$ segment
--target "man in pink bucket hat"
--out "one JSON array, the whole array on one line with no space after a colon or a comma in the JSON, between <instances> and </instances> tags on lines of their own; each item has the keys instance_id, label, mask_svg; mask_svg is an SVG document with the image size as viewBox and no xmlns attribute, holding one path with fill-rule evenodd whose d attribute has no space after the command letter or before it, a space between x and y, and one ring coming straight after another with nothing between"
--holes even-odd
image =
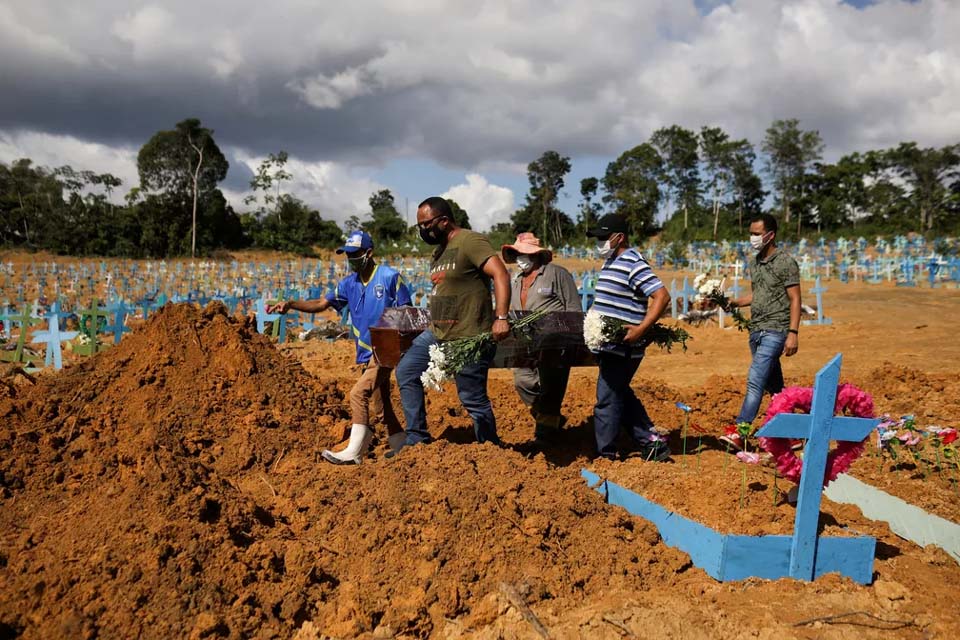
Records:
<instances>
[{"instance_id":1,"label":"man in pink bucket hat","mask_svg":"<svg viewBox=\"0 0 960 640\"><path fill-rule=\"evenodd\" d=\"M515 243L501 246L502 260L507 264L517 264L518 270L512 280L511 310L582 311L578 288L571 274L566 269L552 263L552 252L541 245L540 241L533 233L525 232L518 235ZM514 369L515 387L521 399L529 408L536 422L535 439L539 445L548 445L553 443L566 420L560 412L570 373L569 367L552 367Z\"/></svg>"}]
</instances>

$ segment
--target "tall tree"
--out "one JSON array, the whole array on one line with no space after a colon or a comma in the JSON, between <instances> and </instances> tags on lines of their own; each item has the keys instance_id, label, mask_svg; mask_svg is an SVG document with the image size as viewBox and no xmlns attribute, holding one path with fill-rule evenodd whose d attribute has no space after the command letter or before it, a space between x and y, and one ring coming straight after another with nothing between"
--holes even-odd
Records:
<instances>
[{"instance_id":1,"label":"tall tree","mask_svg":"<svg viewBox=\"0 0 960 640\"><path fill-rule=\"evenodd\" d=\"M655 227L655 218L660 201L660 191L658 179L662 171L662 161L656 149L650 143L643 143L624 153L608 165L603 181L605 193L603 201L612 207L613 211L627 220L633 233L639 235L648 235Z\"/></svg>"},{"instance_id":2,"label":"tall tree","mask_svg":"<svg viewBox=\"0 0 960 640\"><path fill-rule=\"evenodd\" d=\"M289 181L293 178L292 174L286 171L285 166L288 160L288 154L282 150L276 154L270 154L260 164L255 174L250 181L250 187L254 194L244 198L244 204L252 204L258 201L257 192L262 192L262 199L261 214L265 213L267 208L272 207L273 211L278 214L278 221L283 222L279 217L281 213L281 200L283 196L281 190L283 182Z\"/></svg>"},{"instance_id":3,"label":"tall tree","mask_svg":"<svg viewBox=\"0 0 960 640\"><path fill-rule=\"evenodd\" d=\"M918 215L920 232L933 230L938 220L947 210L952 194L948 186L950 181L960 176L960 145L948 146L940 149L932 148L921 148L912 142L902 144L886 153L890 163L899 176L906 182L910 189L910 200Z\"/></svg>"},{"instance_id":4,"label":"tall tree","mask_svg":"<svg viewBox=\"0 0 960 640\"><path fill-rule=\"evenodd\" d=\"M729 191L733 178L733 148L728 135L720 127L709 127L703 126L700 132L700 142L701 156L703 161L706 184L711 196L713 217L713 238L717 239L721 205L721 201Z\"/></svg>"},{"instance_id":5,"label":"tall tree","mask_svg":"<svg viewBox=\"0 0 960 640\"><path fill-rule=\"evenodd\" d=\"M204 195L214 190L219 182L225 179L229 165L213 138L213 131L203 127L198 119L190 118L177 123L173 130L161 131L153 135L138 153L137 165L142 190L158 195L162 204L179 209L186 213L189 207L191 211L191 257L196 255L197 217L198 203Z\"/></svg>"},{"instance_id":6,"label":"tall tree","mask_svg":"<svg viewBox=\"0 0 960 640\"><path fill-rule=\"evenodd\" d=\"M528 195L528 207L532 213L538 214L543 239L547 242L551 241L558 246L563 240L564 227L569 225L569 219L555 206L566 175L571 169L570 158L561 155L555 151L545 151L541 157L528 165L528 178L530 185L530 191ZM565 217L567 224L563 224Z\"/></svg>"},{"instance_id":7,"label":"tall tree","mask_svg":"<svg viewBox=\"0 0 960 640\"><path fill-rule=\"evenodd\" d=\"M766 155L766 169L775 187L777 203L782 209L784 222L791 222L794 207L804 196L808 172L821 157L824 146L819 131L801 131L798 119L775 120L767 130L761 149ZM799 236L802 221L802 211L797 210L797 227Z\"/></svg>"},{"instance_id":8,"label":"tall tree","mask_svg":"<svg viewBox=\"0 0 960 640\"><path fill-rule=\"evenodd\" d=\"M731 142L730 157L732 172L732 187L736 204L738 227L742 233L744 226L744 213L749 218L762 212L763 202L766 196L761 179L753 168L756 156L752 143L745 139Z\"/></svg>"},{"instance_id":9,"label":"tall tree","mask_svg":"<svg viewBox=\"0 0 960 640\"><path fill-rule=\"evenodd\" d=\"M589 230L594 221L599 218L602 210L602 203L593 200L597 195L600 184L599 178L593 177L589 177L581 180L581 184L580 191L582 199L580 210L580 218L578 222L582 232Z\"/></svg>"},{"instance_id":10,"label":"tall tree","mask_svg":"<svg viewBox=\"0 0 960 640\"><path fill-rule=\"evenodd\" d=\"M684 214L684 229L688 229L690 209L695 209L699 203L700 190L698 144L697 134L678 125L657 129L650 138L650 142L659 152L662 162L662 171L663 179L668 186L672 201L677 209L682 209Z\"/></svg>"},{"instance_id":11,"label":"tall tree","mask_svg":"<svg viewBox=\"0 0 960 640\"><path fill-rule=\"evenodd\" d=\"M460 228L471 229L468 213L454 200L448 197L447 200L450 205L452 212L454 221Z\"/></svg>"},{"instance_id":12,"label":"tall tree","mask_svg":"<svg viewBox=\"0 0 960 640\"><path fill-rule=\"evenodd\" d=\"M372 194L369 199L369 203L371 210L370 219L362 225L363 229L372 235L377 242L395 241L403 238L407 230L406 223L399 213L394 204L395 200L389 189L383 189Z\"/></svg>"}]
</instances>

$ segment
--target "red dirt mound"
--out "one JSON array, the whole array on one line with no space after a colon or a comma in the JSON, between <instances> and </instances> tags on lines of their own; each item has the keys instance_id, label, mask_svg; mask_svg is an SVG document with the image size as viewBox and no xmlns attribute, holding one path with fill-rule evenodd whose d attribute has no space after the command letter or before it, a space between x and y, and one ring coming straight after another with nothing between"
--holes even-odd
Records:
<instances>
[{"instance_id":1,"label":"red dirt mound","mask_svg":"<svg viewBox=\"0 0 960 640\"><path fill-rule=\"evenodd\" d=\"M660 545L656 530L603 503L573 469L557 470L542 459L488 446L458 446L443 441L388 460L349 469L316 464L316 418L342 402L334 387L319 388L301 368L216 305L202 311L188 306L170 306L112 350L18 392L6 409L0 452L3 496L0 508L0 636L33 638L120 637L291 637L305 621L333 636L369 633L378 627L424 638L451 617L469 626L486 624L498 616L500 582L513 583L528 602L568 607L610 589L639 589L648 583L667 584L690 567L688 557Z\"/></svg>"}]
</instances>

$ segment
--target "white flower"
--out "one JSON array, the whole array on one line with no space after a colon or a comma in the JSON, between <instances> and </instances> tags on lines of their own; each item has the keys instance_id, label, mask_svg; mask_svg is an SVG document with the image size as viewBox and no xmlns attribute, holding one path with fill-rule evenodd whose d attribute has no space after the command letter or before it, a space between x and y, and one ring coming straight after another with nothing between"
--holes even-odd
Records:
<instances>
[{"instance_id":1,"label":"white flower","mask_svg":"<svg viewBox=\"0 0 960 640\"><path fill-rule=\"evenodd\" d=\"M701 285L707 277L707 274L701 273L695 277L693 283L693 287L699 289Z\"/></svg>"},{"instance_id":2,"label":"white flower","mask_svg":"<svg viewBox=\"0 0 960 640\"><path fill-rule=\"evenodd\" d=\"M421 381L424 386L438 391L442 390L442 384L450 378L444 368L446 361L446 354L439 344L434 344L429 347L430 360L427 368L421 375Z\"/></svg>"},{"instance_id":3,"label":"white flower","mask_svg":"<svg viewBox=\"0 0 960 640\"><path fill-rule=\"evenodd\" d=\"M722 290L723 281L718 279L713 279L701 280L701 284L697 286L697 281L695 278L694 285L698 290L695 300L699 302L705 300L715 291Z\"/></svg>"},{"instance_id":4,"label":"white flower","mask_svg":"<svg viewBox=\"0 0 960 640\"><path fill-rule=\"evenodd\" d=\"M599 350L600 346L605 342L604 337L604 327L603 316L592 307L587 313L584 319L583 325L584 333L584 340L587 347L592 351Z\"/></svg>"}]
</instances>

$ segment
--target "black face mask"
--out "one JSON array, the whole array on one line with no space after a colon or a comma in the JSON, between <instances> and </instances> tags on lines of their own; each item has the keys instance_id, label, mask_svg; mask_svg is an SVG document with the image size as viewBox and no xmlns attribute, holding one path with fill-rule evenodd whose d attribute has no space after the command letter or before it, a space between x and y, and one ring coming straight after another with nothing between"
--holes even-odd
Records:
<instances>
[{"instance_id":1,"label":"black face mask","mask_svg":"<svg viewBox=\"0 0 960 640\"><path fill-rule=\"evenodd\" d=\"M352 271L359 273L366 267L369 257L368 255L364 254L363 256L355 258L348 258L348 263Z\"/></svg>"},{"instance_id":2,"label":"black face mask","mask_svg":"<svg viewBox=\"0 0 960 640\"><path fill-rule=\"evenodd\" d=\"M419 235L424 242L431 245L439 245L441 242L440 232L432 225L426 228L419 228Z\"/></svg>"}]
</instances>

